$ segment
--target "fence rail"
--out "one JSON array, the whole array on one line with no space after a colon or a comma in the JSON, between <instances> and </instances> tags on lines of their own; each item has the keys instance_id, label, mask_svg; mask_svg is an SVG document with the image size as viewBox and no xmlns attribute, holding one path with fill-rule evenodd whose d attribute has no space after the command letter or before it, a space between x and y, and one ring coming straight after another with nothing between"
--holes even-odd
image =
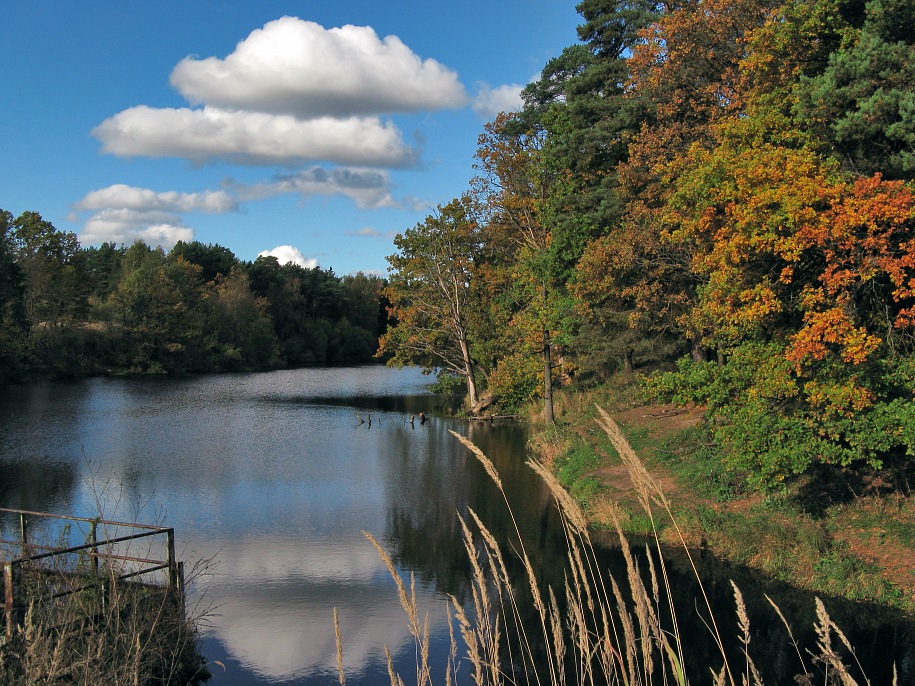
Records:
<instances>
[{"instance_id":1,"label":"fence rail","mask_svg":"<svg viewBox=\"0 0 915 686\"><path fill-rule=\"evenodd\" d=\"M45 602L76 593L104 581L119 583L163 571L167 572L166 588L175 593L184 607L184 563L176 559L174 528L154 525L0 508L0 515L11 515L19 520L19 537L13 540L0 538L0 545L11 554L3 557L2 598L5 617L5 640L10 641L17 628L22 625L25 609L29 602ZM76 545L52 545L31 540L31 525L40 521L88 524L87 542ZM55 578L66 589L44 594L28 588L23 582L29 574ZM151 554L139 555L123 554L120 547L127 543L148 539L150 552L156 544L163 551L165 559L155 559ZM65 558L72 555L82 555L88 562L88 573L79 574L66 568ZM123 535L107 536L110 531L117 533L121 528L140 532ZM100 562L105 562L105 577L100 575ZM18 550L18 555L12 556L13 550Z\"/></svg>"}]
</instances>

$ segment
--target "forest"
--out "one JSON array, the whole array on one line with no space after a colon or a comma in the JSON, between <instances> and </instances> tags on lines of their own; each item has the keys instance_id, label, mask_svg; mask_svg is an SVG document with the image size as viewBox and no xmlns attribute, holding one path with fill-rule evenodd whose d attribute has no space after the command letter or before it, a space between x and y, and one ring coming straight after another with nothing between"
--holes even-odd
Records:
<instances>
[{"instance_id":1,"label":"forest","mask_svg":"<svg viewBox=\"0 0 915 686\"><path fill-rule=\"evenodd\" d=\"M755 488L768 489L816 465L879 467L915 457L915 3L910 0L696 0L669 2L586 0L578 4L580 41L546 64L539 79L525 87L521 111L501 115L483 128L476 157L477 176L460 195L396 238L387 293L394 324L380 339L391 364L419 364L462 386L472 408L494 403L509 411L543 397L545 420L553 421L553 389L565 384L599 384L612 373L639 370L648 398L702 406L721 459Z\"/></svg>"},{"instance_id":2,"label":"forest","mask_svg":"<svg viewBox=\"0 0 915 686\"><path fill-rule=\"evenodd\" d=\"M292 263L281 265L275 257L260 257L253 262L241 262L227 247L179 241L169 252L138 242L129 247L107 243L97 247L81 248L75 234L58 230L36 212L28 211L17 217L0 209L0 385L37 377L61 377L103 374L182 374L206 372L262 370L287 366L353 364L372 361L387 319L381 292L385 280L362 274L339 277L329 270L303 268Z\"/></svg>"}]
</instances>

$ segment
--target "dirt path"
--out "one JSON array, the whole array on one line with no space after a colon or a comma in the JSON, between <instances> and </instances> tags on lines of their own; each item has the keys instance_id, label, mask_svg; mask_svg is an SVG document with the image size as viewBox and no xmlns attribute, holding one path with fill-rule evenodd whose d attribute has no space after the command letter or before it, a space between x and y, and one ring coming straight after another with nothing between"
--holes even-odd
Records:
<instances>
[{"instance_id":1,"label":"dirt path","mask_svg":"<svg viewBox=\"0 0 915 686\"><path fill-rule=\"evenodd\" d=\"M846 543L855 556L878 567L881 576L899 589L910 603L915 604L915 547L877 526L863 523L874 519L861 516L893 507L892 521L915 527L915 501L904 498L901 506L898 500L894 504L872 497L861 497L840 511L831 513L823 525L835 542ZM659 445L679 432L700 423L703 417L702 408L683 408L672 405L638 407L610 414L629 437L638 435L640 444ZM597 525L610 526L612 521L611 511L619 512L618 504L631 511L639 511L635 488L626 467L615 459L611 463L588 473L603 485L602 494L588 507L588 515ZM669 499L676 504L689 507L705 505L723 513L732 512L736 515L748 513L765 498L759 494L753 494L741 499L724 502L710 501L697 495L666 472L649 451L641 456L648 465L651 473ZM583 428L580 435L587 440L587 428Z\"/></svg>"}]
</instances>

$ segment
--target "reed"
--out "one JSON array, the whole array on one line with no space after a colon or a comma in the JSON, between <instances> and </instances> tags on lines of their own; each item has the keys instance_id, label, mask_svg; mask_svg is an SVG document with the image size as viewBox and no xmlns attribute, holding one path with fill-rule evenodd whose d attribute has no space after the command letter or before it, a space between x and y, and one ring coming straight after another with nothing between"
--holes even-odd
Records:
<instances>
[{"instance_id":1,"label":"reed","mask_svg":"<svg viewBox=\"0 0 915 686\"><path fill-rule=\"evenodd\" d=\"M472 682L478 686L500 686L504 684L570 685L685 686L694 674L706 674L701 682L725 686L759 686L765 683L751 653L750 619L740 589L732 582L737 630L736 635L722 636L687 542L676 522L668 499L611 417L598 407L598 423L624 461L654 533L643 554L647 569L642 569L610 506L626 568L624 580L602 569L584 513L546 465L536 459L528 462L550 490L561 516L567 545L568 569L563 589L542 588L522 542L515 551L524 569L523 578L512 578L499 544L475 512L460 520L472 571L470 603L466 609L452 596L449 623L456 622L461 643L452 631L452 658L442 678L445 684L456 683L459 652L470 667ZM659 533L661 517L675 532L699 584L701 601L709 615L708 629L719 653L716 664L692 665L682 639ZM855 651L818 598L816 604L817 651L805 658L782 611L766 596L786 628L798 657L795 683L851 686L858 683L845 659ZM397 586L416 647L416 684L433 684L428 662L428 618L420 625L414 594L408 590L386 552L368 533ZM474 444L454 434L477 457L505 498L499 477L493 465ZM524 623L517 590L523 584L533 600L535 621ZM395 686L405 682L394 670L387 647L390 681Z\"/></svg>"}]
</instances>

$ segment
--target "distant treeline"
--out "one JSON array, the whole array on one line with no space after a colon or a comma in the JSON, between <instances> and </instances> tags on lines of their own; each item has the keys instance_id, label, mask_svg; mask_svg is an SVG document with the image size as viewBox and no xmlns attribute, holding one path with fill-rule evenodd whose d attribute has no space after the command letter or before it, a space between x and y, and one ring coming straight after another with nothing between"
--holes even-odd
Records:
<instances>
[{"instance_id":1,"label":"distant treeline","mask_svg":"<svg viewBox=\"0 0 915 686\"><path fill-rule=\"evenodd\" d=\"M98 374L186 373L255 370L316 364L352 364L372 361L386 324L386 308L382 295L385 279L363 274L339 277L330 269L308 269L292 264L280 265L275 257L260 257L253 262L241 261L225 246L179 242L169 252L138 242L129 247L110 243L82 249L74 233L59 231L36 212L26 212L18 217L0 209L0 383L10 383L37 376L76 376Z\"/></svg>"}]
</instances>

